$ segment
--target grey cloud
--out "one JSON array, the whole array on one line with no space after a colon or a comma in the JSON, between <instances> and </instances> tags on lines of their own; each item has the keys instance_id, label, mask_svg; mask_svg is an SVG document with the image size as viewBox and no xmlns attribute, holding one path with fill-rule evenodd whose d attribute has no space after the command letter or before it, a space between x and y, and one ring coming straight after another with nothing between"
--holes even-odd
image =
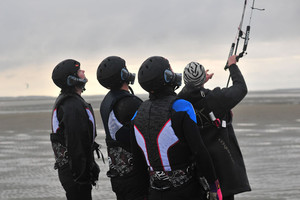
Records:
<instances>
[{"instance_id":1,"label":"grey cloud","mask_svg":"<svg viewBox=\"0 0 300 200\"><path fill-rule=\"evenodd\" d=\"M180 56L184 52L189 55L197 50L201 54L220 51L220 47L228 45L228 49L237 31L237 27L241 16L243 1L236 1L188 0L184 1L174 0L166 0L162 1L156 0L148 1L132 0L122 1L118 0L106 1L98 1L94 0L84 1L73 0L61 1L56 0L50 1L35 1L31 0L21 1L11 1L5 0L0 3L1 8L0 19L1 28L0 67L6 66L18 68L24 63L49 61L59 55L70 54L88 56L96 55L117 49L133 56L137 56L154 52L164 52ZM263 42L267 40L271 42L288 38L294 38L299 41L299 27L296 22L299 17L300 2L296 0L283 1L277 0L256 1L257 7L267 8L264 12L255 11L253 15L251 40ZM245 18L246 25L249 18Z\"/></svg>"}]
</instances>

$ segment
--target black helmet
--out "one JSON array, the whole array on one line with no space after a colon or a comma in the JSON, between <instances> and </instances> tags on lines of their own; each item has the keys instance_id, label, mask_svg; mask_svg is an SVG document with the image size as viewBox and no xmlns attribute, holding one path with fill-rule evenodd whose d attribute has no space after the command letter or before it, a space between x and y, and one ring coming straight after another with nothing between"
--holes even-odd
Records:
<instances>
[{"instance_id":1,"label":"black helmet","mask_svg":"<svg viewBox=\"0 0 300 200\"><path fill-rule=\"evenodd\" d=\"M135 79L135 74L128 71L126 67L125 60L117 56L110 56L106 58L99 64L97 71L97 78L100 84L104 87L108 89L119 89L122 85L124 82L128 83L133 84Z\"/></svg>"},{"instance_id":2,"label":"black helmet","mask_svg":"<svg viewBox=\"0 0 300 200\"><path fill-rule=\"evenodd\" d=\"M77 73L80 68L80 63L77 61L72 59L68 59L59 63L54 69L52 73L52 79L55 84L62 89L70 87L77 86L84 88L85 84L87 81L87 79L80 79L77 74Z\"/></svg>"},{"instance_id":3,"label":"black helmet","mask_svg":"<svg viewBox=\"0 0 300 200\"><path fill-rule=\"evenodd\" d=\"M144 61L141 66L138 73L138 81L142 88L148 92L156 92L161 90L165 87L167 86L172 87L176 89L181 85L181 81L182 77L181 73L174 73L172 70L168 60L163 57L157 56L153 56Z\"/></svg>"}]
</instances>

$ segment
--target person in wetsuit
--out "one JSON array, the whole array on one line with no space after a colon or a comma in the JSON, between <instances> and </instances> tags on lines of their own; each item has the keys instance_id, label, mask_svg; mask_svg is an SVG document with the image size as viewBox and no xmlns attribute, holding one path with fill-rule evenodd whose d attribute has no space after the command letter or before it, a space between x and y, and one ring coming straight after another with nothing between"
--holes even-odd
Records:
<instances>
[{"instance_id":1,"label":"person in wetsuit","mask_svg":"<svg viewBox=\"0 0 300 200\"><path fill-rule=\"evenodd\" d=\"M232 124L232 114L231 110L247 95L247 87L245 81L241 72L236 64L236 56L231 56L228 60L229 71L233 82L232 86L228 88L223 88L217 87L212 90L204 88L204 84L214 75L207 72L201 64L194 62L189 63L184 70L184 78L185 86L178 95L179 98L185 99L191 102L196 110L199 129L204 142L212 158L218 178L222 187L223 200L233 200L235 194L252 190L249 183L243 158Z\"/></svg>"},{"instance_id":2,"label":"person in wetsuit","mask_svg":"<svg viewBox=\"0 0 300 200\"><path fill-rule=\"evenodd\" d=\"M149 200L177 200L181 199L190 200L208 199L210 189L215 199L222 199L221 190L215 175L214 168L207 150L204 145L196 123L196 116L193 108L190 102L182 99L178 99L174 90L181 85L181 74L176 74L172 70L168 60L163 57L157 56L153 56L144 61L139 70L138 75L138 81L142 88L149 93L149 99L143 102L137 111L133 119L132 134L132 147L136 165L141 167L145 165L148 170L150 179Z\"/></svg>"},{"instance_id":3,"label":"person in wetsuit","mask_svg":"<svg viewBox=\"0 0 300 200\"><path fill-rule=\"evenodd\" d=\"M146 198L149 183L146 170L137 170L133 164L133 159L130 142L130 127L131 119L142 102L142 100L133 94L132 88L128 85L134 83L135 75L129 72L125 64L125 60L117 56L109 56L102 61L98 67L97 72L97 79L102 86L110 90L104 98L100 106L100 112L106 135L106 140L109 163L109 170L107 174L111 181L112 190L114 191L118 200L141 200Z\"/></svg>"},{"instance_id":4,"label":"person in wetsuit","mask_svg":"<svg viewBox=\"0 0 300 200\"><path fill-rule=\"evenodd\" d=\"M52 115L52 131L50 137L56 161L55 164L55 169L58 169L58 173L59 179L66 193L67 200L92 200L92 185L95 185L99 175L100 170L94 158L94 150L98 148L98 144L95 142L96 134L95 120L92 106L85 101L81 96L81 93L85 90L85 86L87 79L84 74L84 70L80 69L80 63L77 61L70 58L59 63L54 69L52 75L53 82L62 90L54 105Z\"/></svg>"}]
</instances>

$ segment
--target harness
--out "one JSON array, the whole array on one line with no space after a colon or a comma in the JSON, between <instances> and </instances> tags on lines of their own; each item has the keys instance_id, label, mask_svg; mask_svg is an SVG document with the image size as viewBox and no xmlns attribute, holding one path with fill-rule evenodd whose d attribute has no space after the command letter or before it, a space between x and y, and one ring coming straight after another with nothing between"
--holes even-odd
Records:
<instances>
[{"instance_id":1,"label":"harness","mask_svg":"<svg viewBox=\"0 0 300 200\"><path fill-rule=\"evenodd\" d=\"M113 109L114 105L120 100L126 97L132 97L133 95L125 91L119 90L115 91L111 90L105 97L101 104L100 108L100 112L104 126L106 134L106 140L108 156L109 166L109 170L106 175L111 178L116 177L122 177L127 175L133 172L133 154L127 150L124 145L120 142L116 140L116 134L124 125L119 122L114 114Z\"/></svg>"},{"instance_id":2,"label":"harness","mask_svg":"<svg viewBox=\"0 0 300 200\"><path fill-rule=\"evenodd\" d=\"M138 110L136 117L134 119L136 141L143 151L148 165L148 169L150 177L150 187L155 190L163 191L172 188L176 188L184 185L190 182L195 175L195 164L191 164L185 167L183 166L177 170L175 166L170 166L168 154L169 148L176 144L179 140L175 134L171 124L172 106L177 97L175 96L168 96L161 99L149 100L142 103Z\"/></svg>"},{"instance_id":3,"label":"harness","mask_svg":"<svg viewBox=\"0 0 300 200\"><path fill-rule=\"evenodd\" d=\"M194 104L195 111L197 118L197 122L200 127L203 128L211 126L213 126L217 128L225 128L227 127L226 116L225 116L221 119L215 116L215 114L212 109L211 110L207 104L205 91L204 93L203 89L200 89L200 95L201 95L200 99L198 98Z\"/></svg>"},{"instance_id":4,"label":"harness","mask_svg":"<svg viewBox=\"0 0 300 200\"><path fill-rule=\"evenodd\" d=\"M107 172L107 176L111 178L116 177L122 177L127 175L133 172L133 157L132 153L129 152L124 149L125 148L119 147L108 147L108 155L109 167L109 171Z\"/></svg>"},{"instance_id":5,"label":"harness","mask_svg":"<svg viewBox=\"0 0 300 200\"><path fill-rule=\"evenodd\" d=\"M178 139L173 130L171 126L171 107L177 96L169 96L162 99L148 100L141 104L134 119L134 123L135 135L138 143L141 148L147 145L147 149L143 149L150 170L153 170L153 165L155 169L171 171L169 164L167 153L168 148L174 144L178 141ZM165 140L164 136L169 136Z\"/></svg>"},{"instance_id":6,"label":"harness","mask_svg":"<svg viewBox=\"0 0 300 200\"><path fill-rule=\"evenodd\" d=\"M184 169L181 169L169 171L149 171L150 179L150 187L155 190L164 191L169 189L174 188L180 187L190 182L190 181L195 175L195 165L193 164Z\"/></svg>"},{"instance_id":7,"label":"harness","mask_svg":"<svg viewBox=\"0 0 300 200\"><path fill-rule=\"evenodd\" d=\"M74 94L61 94L57 99L54 105L52 115L52 132L50 135L50 139L52 144L52 148L54 153L55 159L54 169L60 169L64 167L68 164L68 153L65 136L63 132L63 131L59 125L58 112L59 107L67 98L71 98L72 97L78 99L82 104L86 112L88 118L91 122L93 125L93 140L92 151L96 151L98 158L100 158L100 152L103 160L103 156L100 150L100 145L95 142L94 140L96 136L96 131L94 114L92 112L89 105L83 99L78 96Z\"/></svg>"}]
</instances>

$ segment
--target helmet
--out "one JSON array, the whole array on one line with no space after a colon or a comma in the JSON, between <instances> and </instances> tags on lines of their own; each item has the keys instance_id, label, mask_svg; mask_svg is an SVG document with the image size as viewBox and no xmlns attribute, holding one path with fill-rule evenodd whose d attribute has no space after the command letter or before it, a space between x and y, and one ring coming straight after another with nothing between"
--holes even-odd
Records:
<instances>
[{"instance_id":1,"label":"helmet","mask_svg":"<svg viewBox=\"0 0 300 200\"><path fill-rule=\"evenodd\" d=\"M187 83L191 84L196 87L199 87L204 84L206 79L206 75L205 68L200 64L196 62L191 62L185 67L184 72L184 83L187 84Z\"/></svg>"},{"instance_id":2,"label":"helmet","mask_svg":"<svg viewBox=\"0 0 300 200\"><path fill-rule=\"evenodd\" d=\"M52 73L52 79L55 84L61 89L69 87L78 86L84 88L85 84L87 81L87 79L80 79L77 74L77 73L80 68L80 63L77 61L72 59L68 59L59 63L54 69Z\"/></svg>"},{"instance_id":3,"label":"helmet","mask_svg":"<svg viewBox=\"0 0 300 200\"><path fill-rule=\"evenodd\" d=\"M172 87L177 89L181 84L182 75L173 72L170 65L168 60L163 57L157 56L153 56L144 61L141 66L138 73L138 81L142 88L148 92L156 92L162 89L167 86L172 86Z\"/></svg>"},{"instance_id":4,"label":"helmet","mask_svg":"<svg viewBox=\"0 0 300 200\"><path fill-rule=\"evenodd\" d=\"M112 56L105 58L99 65L97 71L97 79L102 86L108 89L117 89L121 87L124 82L128 83L133 84L135 79L135 74L128 71L125 64L125 60L117 56Z\"/></svg>"}]
</instances>

